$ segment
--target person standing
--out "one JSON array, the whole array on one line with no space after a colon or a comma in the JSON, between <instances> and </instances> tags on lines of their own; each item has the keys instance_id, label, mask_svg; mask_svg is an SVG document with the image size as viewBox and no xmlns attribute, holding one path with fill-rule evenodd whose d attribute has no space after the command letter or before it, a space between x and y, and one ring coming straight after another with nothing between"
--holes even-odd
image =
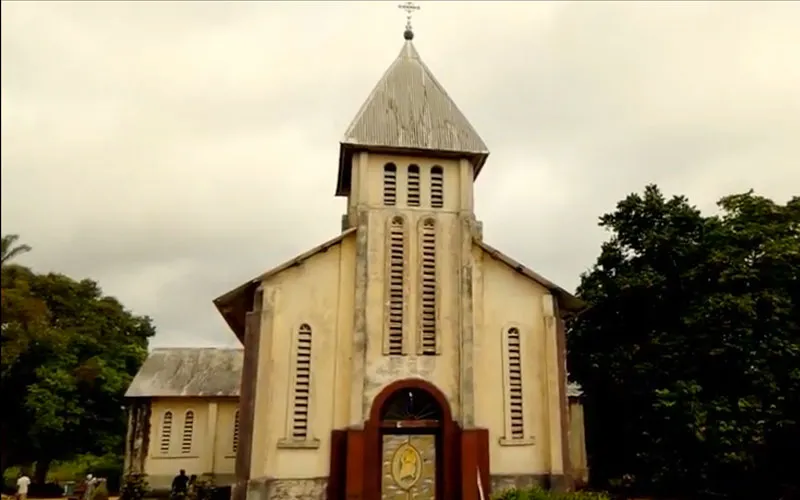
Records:
<instances>
[{"instance_id":1,"label":"person standing","mask_svg":"<svg viewBox=\"0 0 800 500\"><path fill-rule=\"evenodd\" d=\"M95 480L92 474L87 474L85 482L86 488L83 496L84 500L92 500L93 495L95 487Z\"/></svg>"},{"instance_id":2,"label":"person standing","mask_svg":"<svg viewBox=\"0 0 800 500\"><path fill-rule=\"evenodd\" d=\"M17 491L16 496L17 500L26 500L27 498L29 485L32 483L30 479L23 471L20 475L16 482L17 486Z\"/></svg>"}]
</instances>

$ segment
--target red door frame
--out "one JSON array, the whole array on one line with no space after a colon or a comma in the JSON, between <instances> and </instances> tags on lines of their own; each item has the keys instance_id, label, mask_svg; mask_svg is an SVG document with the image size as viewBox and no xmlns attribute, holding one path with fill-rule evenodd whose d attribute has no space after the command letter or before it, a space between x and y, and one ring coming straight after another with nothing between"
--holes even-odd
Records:
<instances>
[{"instance_id":1,"label":"red door frame","mask_svg":"<svg viewBox=\"0 0 800 500\"><path fill-rule=\"evenodd\" d=\"M458 425L453 419L449 404L445 396L436 386L422 379L405 379L396 381L386 386L374 399L371 408L369 418L365 423L364 430L364 498L369 499L379 499L381 495L382 458L381 453L382 443L381 410L388 399L398 391L413 389L423 390L432 396L440 406L442 413L442 421L438 427L437 452L437 460L441 467L437 479L437 499L454 499L459 497L457 476L459 471L458 451L460 430Z\"/></svg>"}]
</instances>

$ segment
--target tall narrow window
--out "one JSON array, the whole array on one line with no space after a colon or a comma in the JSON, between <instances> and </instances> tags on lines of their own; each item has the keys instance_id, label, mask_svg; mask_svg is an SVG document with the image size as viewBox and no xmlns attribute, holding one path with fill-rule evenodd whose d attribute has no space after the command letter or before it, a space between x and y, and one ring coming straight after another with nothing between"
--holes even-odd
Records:
<instances>
[{"instance_id":1,"label":"tall narrow window","mask_svg":"<svg viewBox=\"0 0 800 500\"><path fill-rule=\"evenodd\" d=\"M384 167L383 203L387 206L394 206L396 203L397 177L397 169L395 165L391 163L387 163Z\"/></svg>"},{"instance_id":2,"label":"tall narrow window","mask_svg":"<svg viewBox=\"0 0 800 500\"><path fill-rule=\"evenodd\" d=\"M405 247L406 233L404 219L398 215L391 219L388 230L389 234L387 253L388 264L387 269L388 278L387 283L386 339L385 346L385 352L389 355L400 355L404 353L403 347L404 341L404 296L405 274Z\"/></svg>"},{"instance_id":3,"label":"tall narrow window","mask_svg":"<svg viewBox=\"0 0 800 500\"><path fill-rule=\"evenodd\" d=\"M302 324L297 331L295 358L295 377L293 399L292 440L303 441L308 438L309 416L309 410L311 395L311 379L312 339L312 328L307 324Z\"/></svg>"},{"instance_id":4,"label":"tall narrow window","mask_svg":"<svg viewBox=\"0 0 800 500\"><path fill-rule=\"evenodd\" d=\"M239 411L237 410L234 416L233 430L232 441L232 450L234 454L238 451L239 432L239 425L240 427L239 418Z\"/></svg>"},{"instance_id":5,"label":"tall narrow window","mask_svg":"<svg viewBox=\"0 0 800 500\"><path fill-rule=\"evenodd\" d=\"M443 208L443 171L441 166L433 166L431 169L431 206L434 208Z\"/></svg>"},{"instance_id":6,"label":"tall narrow window","mask_svg":"<svg viewBox=\"0 0 800 500\"><path fill-rule=\"evenodd\" d=\"M521 342L520 333L518 328L512 327L507 330L507 390L509 421L510 428L509 432L511 440L519 440L524 438L523 400L521 365Z\"/></svg>"},{"instance_id":7,"label":"tall narrow window","mask_svg":"<svg viewBox=\"0 0 800 500\"><path fill-rule=\"evenodd\" d=\"M170 446L172 431L173 418L173 414L171 411L167 411L163 414L161 427L160 446L160 452L163 454L168 454L170 450Z\"/></svg>"},{"instance_id":8,"label":"tall narrow window","mask_svg":"<svg viewBox=\"0 0 800 500\"><path fill-rule=\"evenodd\" d=\"M408 205L414 207L420 206L420 170L419 166L411 164L408 168Z\"/></svg>"},{"instance_id":9,"label":"tall narrow window","mask_svg":"<svg viewBox=\"0 0 800 500\"><path fill-rule=\"evenodd\" d=\"M422 355L435 355L437 350L436 280L436 228L435 221L431 218L423 220L420 237L420 288L420 350Z\"/></svg>"},{"instance_id":10,"label":"tall narrow window","mask_svg":"<svg viewBox=\"0 0 800 500\"><path fill-rule=\"evenodd\" d=\"M181 449L181 454L187 454L191 453L192 449L193 440L194 420L194 412L191 410L187 410L185 414L182 440Z\"/></svg>"}]
</instances>

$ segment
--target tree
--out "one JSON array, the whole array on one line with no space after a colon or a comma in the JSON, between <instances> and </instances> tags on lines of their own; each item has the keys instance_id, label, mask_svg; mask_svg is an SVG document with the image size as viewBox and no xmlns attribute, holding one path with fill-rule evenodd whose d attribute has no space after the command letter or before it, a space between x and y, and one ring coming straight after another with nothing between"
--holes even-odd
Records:
<instances>
[{"instance_id":1,"label":"tree","mask_svg":"<svg viewBox=\"0 0 800 500\"><path fill-rule=\"evenodd\" d=\"M2 241L0 249L0 265L4 266L14 258L19 255L31 251L31 247L24 244L15 246L16 241L19 239L19 235L14 234L2 235Z\"/></svg>"},{"instance_id":2,"label":"tree","mask_svg":"<svg viewBox=\"0 0 800 500\"><path fill-rule=\"evenodd\" d=\"M778 498L777 485L792 487L800 464L793 450L800 449L800 237L800 197L781 205L749 192L720 199L721 214L705 217L683 197L665 198L655 186L647 186L643 195L632 194L618 204L615 212L602 216L599 224L612 232L593 268L582 276L578 293L590 306L569 324L569 369L586 393L587 445L594 479L603 485L628 483L642 492L679 495L740 498Z\"/></svg>"},{"instance_id":3,"label":"tree","mask_svg":"<svg viewBox=\"0 0 800 500\"><path fill-rule=\"evenodd\" d=\"M3 447L3 469L11 463L37 463L36 480L42 481L51 461L68 459L79 453L102 454L121 451L127 423L122 410L124 392L146 356L148 339L155 333L150 318L135 315L128 311L114 298L105 296L93 280L76 281L66 276L52 273L41 275L21 266L3 266L2 323L2 392L5 401L16 403L4 405L2 427Z\"/></svg>"}]
</instances>

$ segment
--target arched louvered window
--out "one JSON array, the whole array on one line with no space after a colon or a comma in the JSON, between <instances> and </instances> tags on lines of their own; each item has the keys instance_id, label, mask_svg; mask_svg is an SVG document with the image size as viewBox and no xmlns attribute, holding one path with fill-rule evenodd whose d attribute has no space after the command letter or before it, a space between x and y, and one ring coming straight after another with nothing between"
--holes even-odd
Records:
<instances>
[{"instance_id":1,"label":"arched louvered window","mask_svg":"<svg viewBox=\"0 0 800 500\"><path fill-rule=\"evenodd\" d=\"M420 300L420 355L435 355L437 351L437 295L436 291L437 283L436 252L436 224L433 218L423 220L420 232L420 290L419 294Z\"/></svg>"},{"instance_id":2,"label":"arched louvered window","mask_svg":"<svg viewBox=\"0 0 800 500\"><path fill-rule=\"evenodd\" d=\"M240 425L239 416L240 414L238 409L234 416L233 430L232 443L232 450L235 455L238 449L239 433Z\"/></svg>"},{"instance_id":3,"label":"arched louvered window","mask_svg":"<svg viewBox=\"0 0 800 500\"><path fill-rule=\"evenodd\" d=\"M420 206L420 170L419 166L413 164L408 167L408 183L407 187L408 199L407 197L408 206L415 207Z\"/></svg>"},{"instance_id":4,"label":"arched louvered window","mask_svg":"<svg viewBox=\"0 0 800 500\"><path fill-rule=\"evenodd\" d=\"M506 354L505 352L507 370L506 377L506 394L509 430L507 437L513 440L519 440L524 439L524 422L523 403L521 345L521 338L519 329L515 327L507 328L506 335Z\"/></svg>"},{"instance_id":5,"label":"arched louvered window","mask_svg":"<svg viewBox=\"0 0 800 500\"><path fill-rule=\"evenodd\" d=\"M311 372L312 350L312 328L307 324L303 324L298 328L295 346L295 376L293 396L292 435L292 440L304 440L308 439L309 421L309 410L311 399Z\"/></svg>"},{"instance_id":6,"label":"arched louvered window","mask_svg":"<svg viewBox=\"0 0 800 500\"><path fill-rule=\"evenodd\" d=\"M191 410L187 410L185 414L183 432L181 446L181 454L191 454L193 443L193 436L195 420L195 413Z\"/></svg>"},{"instance_id":7,"label":"arched louvered window","mask_svg":"<svg viewBox=\"0 0 800 500\"><path fill-rule=\"evenodd\" d=\"M160 440L160 445L159 450L161 454L168 454L170 450L170 445L172 433L173 419L173 415L172 411L165 411L162 417Z\"/></svg>"},{"instance_id":8,"label":"arched louvered window","mask_svg":"<svg viewBox=\"0 0 800 500\"><path fill-rule=\"evenodd\" d=\"M392 163L387 163L384 167L383 190L383 203L387 206L394 206L396 203L397 181L397 167Z\"/></svg>"},{"instance_id":9,"label":"arched louvered window","mask_svg":"<svg viewBox=\"0 0 800 500\"><path fill-rule=\"evenodd\" d=\"M389 355L404 355L404 309L405 275L405 256L406 230L404 219L400 216L395 216L389 221L387 253L387 273L386 330L385 353Z\"/></svg>"},{"instance_id":10,"label":"arched louvered window","mask_svg":"<svg viewBox=\"0 0 800 500\"><path fill-rule=\"evenodd\" d=\"M431 206L434 208L442 208L444 204L443 195L443 171L442 167L437 165L431 168Z\"/></svg>"}]
</instances>

